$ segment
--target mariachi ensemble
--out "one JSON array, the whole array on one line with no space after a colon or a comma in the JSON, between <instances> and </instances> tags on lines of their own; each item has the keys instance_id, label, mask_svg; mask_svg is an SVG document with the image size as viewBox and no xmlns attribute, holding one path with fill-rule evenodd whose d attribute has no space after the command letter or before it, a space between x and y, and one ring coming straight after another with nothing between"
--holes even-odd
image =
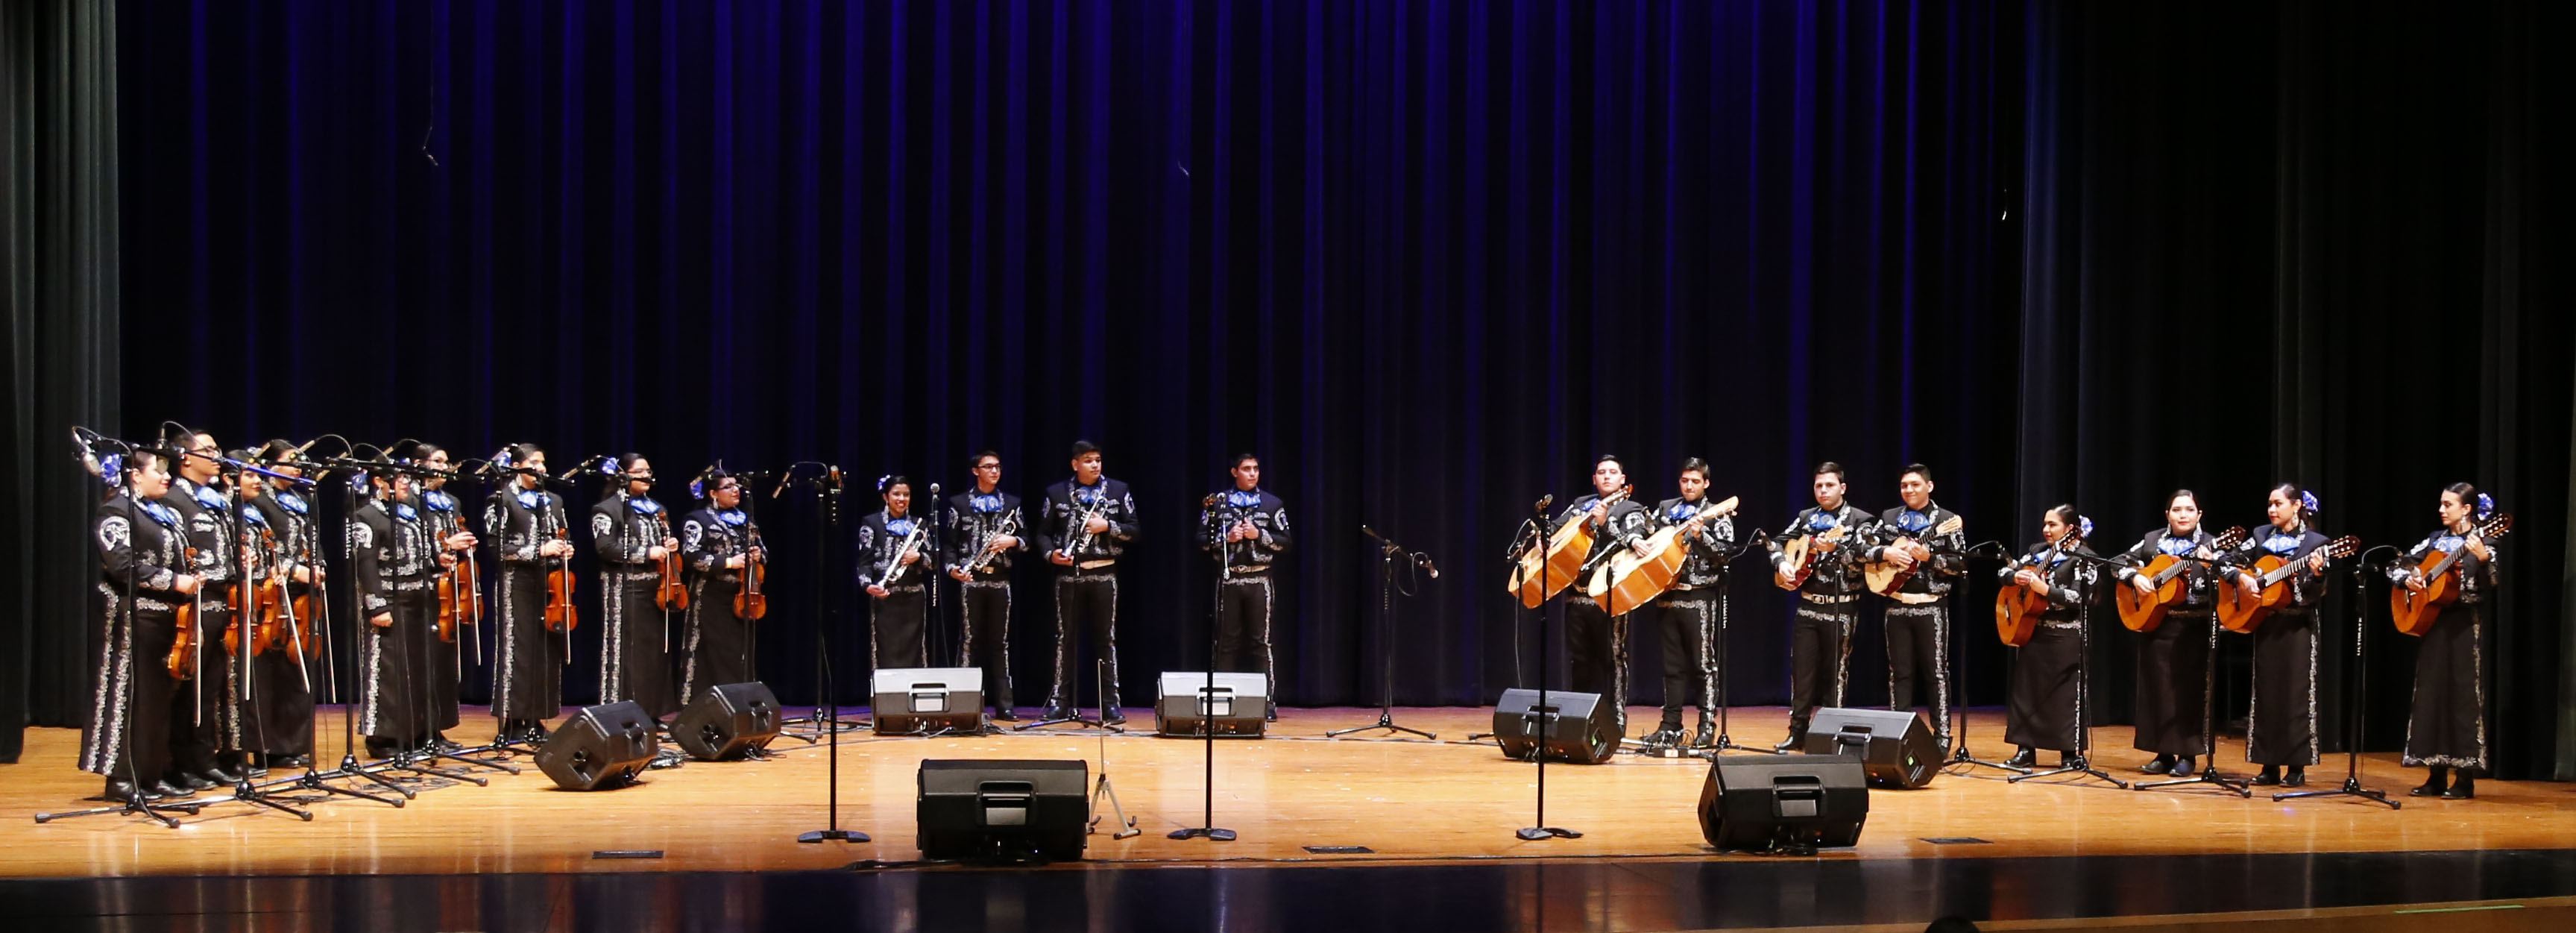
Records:
<instances>
[{"instance_id":1,"label":"mariachi ensemble","mask_svg":"<svg viewBox=\"0 0 2576 933\"><path fill-rule=\"evenodd\" d=\"M659 724L719 685L754 681L772 560L742 474L711 464L673 488L649 458L632 452L557 468L533 443L470 459L433 444L348 445L332 458L284 441L228 450L200 431L146 445L84 441L91 468L107 486L89 528L99 561L94 711L79 760L117 801L182 798L284 769L315 767L315 703L345 700L368 758L402 760L458 754L459 680L488 668L496 752L539 748L564 710L564 673L583 614L597 627L600 701L633 701ZM2319 759L2319 608L2332 566L2360 544L2322 531L2320 499L2293 482L2270 489L2261 526L2212 531L2190 489L2168 495L2160 521L2129 545L2097 544L2095 520L2067 504L2045 509L2026 548L1971 546L1965 518L1939 505L1932 468L1908 464L1894 477L1899 506L1872 513L1849 502L1845 468L1827 461L1811 472L1812 501L1772 533L1742 531L1739 499L1713 497L1707 461L1681 461L1669 497L1641 497L1624 459L1595 460L1587 493L1528 524L1506 587L1528 609L1560 601L1572 689L1602 696L1611 731L1641 750L1708 750L1723 743L1725 653L1736 561L1756 554L1789 600L1790 711L1782 752L1804 746L1818 709L1845 706L1863 606L1878 603L1889 709L1923 712L1945 757L1956 743L1956 605L1974 557L1997 560L1996 634L2011 650L2006 709L2007 768L2088 767L2086 645L2092 618L2114 612L2135 648L2136 769L2180 778L2218 768L2214 697L2222 638L2250 638L2253 661L2245 756L2255 784L2301 786ZM880 505L856 522L853 572L870 608L866 642L872 667L979 667L991 720L1015 721L1025 699L1047 720L1122 723L1118 633L1125 559L1142 530L1134 490L1106 474L1103 448L1083 440L1070 446L1066 476L1025 499L1009 490L999 453L974 453L956 493L897 474L873 483ZM2472 485L2442 487L2432 530L2384 568L2395 625L2420 640L2402 762L2429 772L2414 795L2469 799L2489 766L2482 654L2512 519ZM1263 486L1260 458L1242 453L1199 507L1192 538L1216 570L1212 669L1274 676L1278 571L1293 542L1287 504ZM1018 685L1009 664L1016 579L1035 574L1054 651L1042 685ZM1629 647L1637 637L1660 644L1662 714L1652 729L1628 727ZM344 550L325 548L316 476L345 482ZM354 640L344 700L325 664L333 638ZM599 481L585 521L565 499L575 475ZM344 587L354 619L334 619L327 591ZM468 486L488 491L477 509L457 494ZM573 557L586 549L596 568L577 575ZM954 617L954 645L933 637Z\"/></svg>"}]
</instances>

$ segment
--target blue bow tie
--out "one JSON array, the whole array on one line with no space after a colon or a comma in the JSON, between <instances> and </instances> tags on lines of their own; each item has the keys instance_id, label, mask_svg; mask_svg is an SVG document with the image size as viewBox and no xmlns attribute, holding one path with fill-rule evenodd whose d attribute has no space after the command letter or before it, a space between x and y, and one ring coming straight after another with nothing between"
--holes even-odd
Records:
<instances>
[{"instance_id":1,"label":"blue bow tie","mask_svg":"<svg viewBox=\"0 0 2576 933\"><path fill-rule=\"evenodd\" d=\"M2443 535L2435 538L2432 542L2433 549L2445 553L2452 553L2456 552L2465 545L2466 537L2455 535Z\"/></svg>"},{"instance_id":2,"label":"blue bow tie","mask_svg":"<svg viewBox=\"0 0 2576 933\"><path fill-rule=\"evenodd\" d=\"M1003 510L1005 501L1001 495L997 494L979 494L971 497L971 503L974 510L979 513L997 513Z\"/></svg>"},{"instance_id":3,"label":"blue bow tie","mask_svg":"<svg viewBox=\"0 0 2576 933\"><path fill-rule=\"evenodd\" d=\"M1253 508L1262 505L1262 495L1257 491L1247 491L1237 490L1229 493L1226 500L1228 505L1237 508Z\"/></svg>"},{"instance_id":4,"label":"blue bow tie","mask_svg":"<svg viewBox=\"0 0 2576 933\"><path fill-rule=\"evenodd\" d=\"M2285 555L2295 551L2303 539L2303 535L2275 532L2262 543L2262 548L2276 555Z\"/></svg>"},{"instance_id":5,"label":"blue bow tie","mask_svg":"<svg viewBox=\"0 0 2576 933\"><path fill-rule=\"evenodd\" d=\"M715 517L725 524L736 526L745 526L748 519L743 511L737 509L715 512Z\"/></svg>"},{"instance_id":6,"label":"blue bow tie","mask_svg":"<svg viewBox=\"0 0 2576 933\"><path fill-rule=\"evenodd\" d=\"M1685 522L1697 514L1698 508L1696 504L1688 502L1677 502L1667 513L1668 520L1677 523Z\"/></svg>"},{"instance_id":7,"label":"blue bow tie","mask_svg":"<svg viewBox=\"0 0 2576 933\"><path fill-rule=\"evenodd\" d=\"M650 515L662 512L662 507L657 501L640 497L633 497L628 500L629 508L636 513Z\"/></svg>"},{"instance_id":8,"label":"blue bow tie","mask_svg":"<svg viewBox=\"0 0 2576 933\"><path fill-rule=\"evenodd\" d=\"M246 507L241 509L237 513L243 520L252 525L265 526L266 521L263 515L258 509Z\"/></svg>"},{"instance_id":9,"label":"blue bow tie","mask_svg":"<svg viewBox=\"0 0 2576 933\"><path fill-rule=\"evenodd\" d=\"M424 497L425 503L431 510L445 512L454 510L455 502L453 497L440 491L430 490Z\"/></svg>"},{"instance_id":10,"label":"blue bow tie","mask_svg":"<svg viewBox=\"0 0 2576 933\"><path fill-rule=\"evenodd\" d=\"M404 503L396 503L394 509L395 515L404 520L416 520L417 512L411 505Z\"/></svg>"},{"instance_id":11,"label":"blue bow tie","mask_svg":"<svg viewBox=\"0 0 2576 933\"><path fill-rule=\"evenodd\" d=\"M1085 505L1097 505L1105 500L1105 487L1098 486L1090 487L1077 486L1070 492L1070 497L1075 503Z\"/></svg>"},{"instance_id":12,"label":"blue bow tie","mask_svg":"<svg viewBox=\"0 0 2576 933\"><path fill-rule=\"evenodd\" d=\"M516 499L524 508L535 509L540 507L546 503L546 495L540 492L528 491L523 490L516 493Z\"/></svg>"},{"instance_id":13,"label":"blue bow tie","mask_svg":"<svg viewBox=\"0 0 2576 933\"><path fill-rule=\"evenodd\" d=\"M2158 549L2162 554L2179 557L2194 552L2198 546L2197 542L2191 537L2178 537L2170 534L2158 543Z\"/></svg>"},{"instance_id":14,"label":"blue bow tie","mask_svg":"<svg viewBox=\"0 0 2576 933\"><path fill-rule=\"evenodd\" d=\"M1931 526L1931 521L1929 515L1923 512L1907 510L1899 514L1896 523L1901 530L1910 533L1920 533Z\"/></svg>"},{"instance_id":15,"label":"blue bow tie","mask_svg":"<svg viewBox=\"0 0 2576 933\"><path fill-rule=\"evenodd\" d=\"M300 497L292 493L284 492L279 492L276 496L279 505L289 511L299 515L307 514L309 507Z\"/></svg>"},{"instance_id":16,"label":"blue bow tie","mask_svg":"<svg viewBox=\"0 0 2576 933\"><path fill-rule=\"evenodd\" d=\"M1840 524L1839 516L1835 512L1819 511L1810 516L1807 523L1811 531L1820 532L1832 529Z\"/></svg>"},{"instance_id":17,"label":"blue bow tie","mask_svg":"<svg viewBox=\"0 0 2576 933\"><path fill-rule=\"evenodd\" d=\"M889 535L895 537L903 537L908 536L914 531L914 521L909 518L890 518L886 523L886 528Z\"/></svg>"},{"instance_id":18,"label":"blue bow tie","mask_svg":"<svg viewBox=\"0 0 2576 933\"><path fill-rule=\"evenodd\" d=\"M197 486L193 498L204 507L221 509L226 501L221 494L210 488L203 486Z\"/></svg>"},{"instance_id":19,"label":"blue bow tie","mask_svg":"<svg viewBox=\"0 0 2576 933\"><path fill-rule=\"evenodd\" d=\"M138 501L144 512L157 523L169 528L176 528L179 523L178 515L171 509L156 502Z\"/></svg>"}]
</instances>

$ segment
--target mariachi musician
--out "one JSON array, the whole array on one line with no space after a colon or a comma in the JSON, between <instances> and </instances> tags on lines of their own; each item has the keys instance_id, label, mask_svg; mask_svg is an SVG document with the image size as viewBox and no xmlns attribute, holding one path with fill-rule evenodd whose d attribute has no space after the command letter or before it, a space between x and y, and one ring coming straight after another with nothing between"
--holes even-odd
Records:
<instances>
[{"instance_id":1,"label":"mariachi musician","mask_svg":"<svg viewBox=\"0 0 2576 933\"><path fill-rule=\"evenodd\" d=\"M1946 649L1950 641L1946 597L1966 569L1964 527L1944 533L1938 529L1960 516L1939 506L1931 499L1936 487L1927 466L1916 462L1901 469L1899 487L1901 505L1883 512L1864 560L1915 570L1902 585L1886 595L1890 601L1884 612L1884 635L1889 671L1889 709L1912 710L1916 696L1927 692L1937 744L1946 751L1952 742L1948 701L1951 695Z\"/></svg>"},{"instance_id":2,"label":"mariachi musician","mask_svg":"<svg viewBox=\"0 0 2576 933\"><path fill-rule=\"evenodd\" d=\"M1272 625L1276 600L1271 572L1277 560L1290 546L1290 531L1282 500L1260 488L1261 462L1250 453L1240 453L1231 468L1232 487L1203 499L1200 542L1204 550L1225 565L1227 572L1219 586L1215 671L1258 672L1264 677L1267 720L1276 721L1275 661L1272 643Z\"/></svg>"},{"instance_id":3,"label":"mariachi musician","mask_svg":"<svg viewBox=\"0 0 2576 933\"><path fill-rule=\"evenodd\" d=\"M177 605L194 600L202 579L188 571L184 549L187 528L178 513L158 501L169 492L169 469L159 453L143 452L105 458L103 476L124 486L95 510L90 537L102 560L98 585L104 621L91 722L84 728L81 769L105 776L105 798L121 802L193 795L194 789L168 783L173 726L187 711L167 660L176 641Z\"/></svg>"},{"instance_id":4,"label":"mariachi musician","mask_svg":"<svg viewBox=\"0 0 2576 933\"><path fill-rule=\"evenodd\" d=\"M202 653L188 679L179 685L182 719L173 729L171 781L194 790L237 784L241 776L223 766L228 753L241 749L238 671L221 635L237 622L231 603L239 576L240 550L239 525L231 498L221 487L221 448L210 434L198 432L171 439L180 448L177 473L161 503L181 515L186 531L185 545L195 558L187 565L204 582L196 599L197 630L210 636L200 640Z\"/></svg>"},{"instance_id":5,"label":"mariachi musician","mask_svg":"<svg viewBox=\"0 0 2576 933\"><path fill-rule=\"evenodd\" d=\"M2083 713L2079 701L2083 673L2084 609L2092 600L2098 577L2097 556L2079 540L2067 548L2067 538L2089 535L2091 523L2067 503L2050 508L2043 516L2043 540L2027 549L2023 558L2007 564L1998 574L2005 586L2024 588L2046 600L2027 643L2019 647L2008 696L2007 741L2020 748L2007 764L2022 769L2034 767L2038 748L2059 751L2061 767L2081 769L2089 766L2083 759Z\"/></svg>"},{"instance_id":6,"label":"mariachi musician","mask_svg":"<svg viewBox=\"0 0 2576 933\"><path fill-rule=\"evenodd\" d=\"M377 468L352 478L352 489L373 491L347 520L347 542L363 626L356 637L361 681L357 726L371 757L382 758L425 748L435 730L422 658L436 640L436 578L450 556L439 548L434 529L419 508L412 477L389 458L377 456Z\"/></svg>"},{"instance_id":7,"label":"mariachi musician","mask_svg":"<svg viewBox=\"0 0 2576 933\"><path fill-rule=\"evenodd\" d=\"M1564 635L1573 690L1601 695L1610 714L1613 735L1622 740L1627 734L1625 711L1628 693L1627 615L1613 616L1579 582L1564 589ZM1584 522L1592 536L1591 550L1576 580L1585 580L1599 562L1609 559L1614 549L1639 549L1652 530L1649 510L1624 494L1630 487L1622 459L1610 453L1596 457L1592 476L1593 492L1575 499L1550 525L1550 534L1572 522Z\"/></svg>"},{"instance_id":8,"label":"mariachi musician","mask_svg":"<svg viewBox=\"0 0 2576 933\"><path fill-rule=\"evenodd\" d=\"M634 701L656 720L680 710L669 661L669 612L656 600L666 558L681 548L665 507L649 496L655 477L651 463L640 454L628 453L603 461L602 470L610 481L590 516L592 544L600 564L602 616L601 702Z\"/></svg>"},{"instance_id":9,"label":"mariachi musician","mask_svg":"<svg viewBox=\"0 0 2576 933\"><path fill-rule=\"evenodd\" d=\"M458 751L461 746L446 737L443 730L456 727L460 721L459 683L463 644L474 637L462 627L479 623L478 613L482 605L478 576L474 590L453 594L460 604L453 608L454 626L442 641L435 636L423 658L423 679L429 686L433 749L440 752ZM460 499L444 490L454 465L448 451L426 443L416 445L411 454L417 464L429 471L420 478L422 512L448 559L440 562L454 572L459 563L472 560L478 538L465 527Z\"/></svg>"},{"instance_id":10,"label":"mariachi musician","mask_svg":"<svg viewBox=\"0 0 2576 933\"><path fill-rule=\"evenodd\" d=\"M871 669L930 667L925 629L931 562L930 520L911 515L912 485L907 477L889 474L877 482L884 508L861 519L857 540L859 570L867 593L872 597L870 644Z\"/></svg>"},{"instance_id":11,"label":"mariachi musician","mask_svg":"<svg viewBox=\"0 0 2576 933\"><path fill-rule=\"evenodd\" d=\"M301 615L282 623L294 631L281 637L280 645L254 656L246 721L256 724L257 741L251 747L261 755L254 773L268 766L298 767L312 763L315 698L312 685L322 672L310 666L305 652L295 650L295 636L318 641L326 603L320 586L328 580L320 543L318 505L295 487L303 472L303 446L272 438L257 451L259 465L281 476L268 478L270 488L249 501L260 513L255 521L271 531L273 569L286 577L285 598L288 606L309 605L312 618Z\"/></svg>"},{"instance_id":12,"label":"mariachi musician","mask_svg":"<svg viewBox=\"0 0 2576 933\"><path fill-rule=\"evenodd\" d=\"M1029 551L1021 498L998 490L1003 465L997 451L985 450L971 460L972 488L949 499L948 553L943 560L949 575L959 582L962 617L961 663L983 669L984 691L996 721L1017 721L1008 669L1012 568L1014 556Z\"/></svg>"},{"instance_id":13,"label":"mariachi musician","mask_svg":"<svg viewBox=\"0 0 2576 933\"><path fill-rule=\"evenodd\" d=\"M1124 482L1105 477L1102 448L1086 440L1076 440L1071 450L1072 477L1047 486L1039 508L1037 544L1049 561L1061 569L1055 582L1056 614L1053 682L1044 719L1070 720L1079 701L1076 661L1080 652L1078 636L1087 629L1097 658L1106 668L1106 682L1100 685L1106 699L1099 713L1103 724L1116 725L1126 720L1119 706L1119 681L1116 640L1118 601L1117 564L1141 531L1132 494Z\"/></svg>"},{"instance_id":14,"label":"mariachi musician","mask_svg":"<svg viewBox=\"0 0 2576 933\"><path fill-rule=\"evenodd\" d=\"M1708 507L1709 463L1691 456L1679 466L1678 497L1661 501L1650 513L1650 532L1677 525L1683 529L1677 538L1686 552L1669 588L1650 604L1661 627L1663 712L1657 730L1646 738L1649 743L1670 746L1681 742L1682 709L1691 691L1698 691L1700 716L1690 744L1695 748L1714 744L1716 734L1710 707L1716 702L1720 672L1716 652L1717 633L1726 623L1722 596L1727 579L1727 557L1738 537L1732 514L1703 518L1699 514Z\"/></svg>"},{"instance_id":15,"label":"mariachi musician","mask_svg":"<svg viewBox=\"0 0 2576 933\"><path fill-rule=\"evenodd\" d=\"M2193 492L2186 488L2169 494L2164 528L2147 534L2128 550L2116 556L2113 574L2119 582L2151 596L2161 588L2152 576L2140 571L2160 557L2170 556L2190 563L2181 573L2182 600L2168 609L2155 629L2141 635L2136 663L2134 748L2156 756L2139 770L2145 773L2190 777L2198 755L2215 755L2207 745L2218 629L2214 621L2217 577L2207 563L2217 539L2202 526L2203 513Z\"/></svg>"},{"instance_id":16,"label":"mariachi musician","mask_svg":"<svg viewBox=\"0 0 2576 933\"><path fill-rule=\"evenodd\" d=\"M2299 786L2305 784L2305 766L2320 761L2314 679L2317 668L2318 635L2315 608L2326 592L2327 538L2311 526L2319 505L2317 498L2293 482L2274 486L2267 498L2268 527L2257 530L2243 549L2230 553L2237 563L2248 564L2265 556L2277 557L2285 564L2305 563L2301 569L2283 581L2290 593L2253 634L2254 668L2247 736L2248 761L2263 766L2252 784ZM2243 568L2236 568L2229 583L2249 597L2257 596L2256 578Z\"/></svg>"},{"instance_id":17,"label":"mariachi musician","mask_svg":"<svg viewBox=\"0 0 2576 933\"><path fill-rule=\"evenodd\" d=\"M1848 678L1848 656L1857 616L1857 601L1866 588L1859 563L1851 559L1871 521L1870 515L1846 502L1845 470L1838 462L1826 461L1811 471L1811 486L1816 506L1802 510L1769 542L1777 583L1784 582L1795 569L1785 547L1800 536L1810 539L1813 567L1806 579L1795 586L1798 601L1791 641L1792 705L1787 738L1775 748L1785 752L1802 747L1814 710L1821 704L1842 707ZM1825 537L1839 531L1853 549L1846 549Z\"/></svg>"},{"instance_id":18,"label":"mariachi musician","mask_svg":"<svg viewBox=\"0 0 2576 933\"><path fill-rule=\"evenodd\" d=\"M2476 533L2476 526L2490 519L2494 501L2468 483L2454 483L2441 490L2437 512L2442 525L2388 570L2392 583L2420 593L2435 582L2424 577L2423 562L2435 554L2457 554L2458 595L2423 634L2415 671L2415 683L2402 764L2429 767L2428 781L2410 791L2410 795L2473 799L2476 775L2487 769L2485 682L2481 663L2484 629L2493 616L2489 597L2501 586L2501 555L2496 543ZM2449 773L2456 772L2456 782L2444 786Z\"/></svg>"},{"instance_id":19,"label":"mariachi musician","mask_svg":"<svg viewBox=\"0 0 2576 933\"><path fill-rule=\"evenodd\" d=\"M718 465L707 468L689 486L699 506L680 522L679 545L692 576L679 703L683 706L716 686L755 680L753 621L744 619L735 606L751 564L766 560L755 521L742 507L744 492L741 479Z\"/></svg>"},{"instance_id":20,"label":"mariachi musician","mask_svg":"<svg viewBox=\"0 0 2576 933\"><path fill-rule=\"evenodd\" d=\"M509 480L488 499L483 518L486 530L493 535L501 564L497 592L500 627L494 677L493 715L500 720L498 737L504 741L541 742L547 734L543 722L561 713L562 671L567 661L569 633L550 631L545 619L549 598L548 573L573 556L565 510L560 497L546 491L546 453L536 445L523 443L509 446L491 457L491 467Z\"/></svg>"}]
</instances>

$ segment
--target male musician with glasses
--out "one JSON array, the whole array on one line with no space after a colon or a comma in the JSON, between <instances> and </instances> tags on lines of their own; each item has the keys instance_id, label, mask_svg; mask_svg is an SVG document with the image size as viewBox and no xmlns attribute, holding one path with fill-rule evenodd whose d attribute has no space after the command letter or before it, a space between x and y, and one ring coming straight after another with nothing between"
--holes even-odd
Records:
<instances>
[{"instance_id":1,"label":"male musician with glasses","mask_svg":"<svg viewBox=\"0 0 2576 933\"><path fill-rule=\"evenodd\" d=\"M186 535L185 546L194 552L186 569L204 581L197 598L201 656L188 681L178 685L178 720L172 729L172 782L196 790L235 785L241 778L223 766L224 752L241 748L238 671L221 635L236 622L231 604L239 563L239 527L232 499L220 485L221 448L210 434L200 432L173 439L182 451L176 462L176 475L160 502L181 515Z\"/></svg>"},{"instance_id":2,"label":"male musician with glasses","mask_svg":"<svg viewBox=\"0 0 2576 933\"><path fill-rule=\"evenodd\" d=\"M969 490L950 497L943 564L949 576L959 582L962 613L961 657L965 664L982 668L986 695L996 721L1016 721L1009 672L1009 630L1012 612L1012 569L1014 556L1029 551L1021 498L998 489L1003 467L998 452L987 450L975 454L970 463L973 484Z\"/></svg>"},{"instance_id":3,"label":"male musician with glasses","mask_svg":"<svg viewBox=\"0 0 2576 933\"><path fill-rule=\"evenodd\" d=\"M1071 448L1073 477L1048 486L1038 515L1037 544L1050 562L1057 565L1054 673L1045 719L1071 719L1078 694L1076 633L1088 629L1096 656L1106 664L1105 702L1100 712L1103 725L1121 724L1126 720L1119 708L1118 675L1115 634L1118 593L1117 563L1139 532L1134 501L1125 483L1104 477L1101 447L1086 440L1077 440Z\"/></svg>"},{"instance_id":4,"label":"male musician with glasses","mask_svg":"<svg viewBox=\"0 0 2576 933\"><path fill-rule=\"evenodd\" d=\"M1271 635L1275 596L1270 573L1278 557L1290 546L1289 524L1280 498L1260 488L1261 463L1252 453L1237 454L1231 471L1233 487L1206 497L1201 518L1201 546L1229 569L1220 586L1217 625L1218 645L1212 669L1223 671L1256 670L1264 676L1267 720L1276 721L1275 669Z\"/></svg>"},{"instance_id":5,"label":"male musician with glasses","mask_svg":"<svg viewBox=\"0 0 2576 933\"><path fill-rule=\"evenodd\" d=\"M1847 663L1859 594L1866 591L1858 562L1850 559L1856 549L1839 546L1863 544L1857 536L1866 530L1872 517L1846 502L1845 470L1839 463L1827 461L1813 469L1811 486L1816 506L1800 511L1769 543L1775 570L1775 584L1795 591L1798 601L1791 641L1792 667L1792 706L1787 738L1775 748L1786 753L1801 746L1818 701L1842 707L1848 678ZM1790 576L1799 570L1786 551L1786 544L1806 536L1813 556L1811 573L1803 581L1792 584ZM1843 533L1840 543L1824 538L1838 529Z\"/></svg>"}]
</instances>

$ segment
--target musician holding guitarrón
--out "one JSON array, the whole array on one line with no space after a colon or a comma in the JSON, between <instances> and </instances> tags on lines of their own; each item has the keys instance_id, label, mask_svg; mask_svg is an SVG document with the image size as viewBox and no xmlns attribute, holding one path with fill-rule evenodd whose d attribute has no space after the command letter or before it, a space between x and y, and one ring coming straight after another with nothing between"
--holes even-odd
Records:
<instances>
[{"instance_id":1,"label":"musician holding guitarr\u00f3n","mask_svg":"<svg viewBox=\"0 0 2576 933\"><path fill-rule=\"evenodd\" d=\"M1627 694L1627 616L1611 617L1600 603L1578 585L1566 587L1564 633L1573 691L1600 694L1611 716L1613 730L1620 739L1627 735L1625 713ZM1616 550L1641 544L1650 529L1649 511L1628 497L1629 485L1621 459L1607 453L1596 459L1592 480L1595 492L1575 499L1551 524L1550 533L1572 522L1582 522L1592 536L1592 546L1578 580L1588 579L1596 567Z\"/></svg>"},{"instance_id":2,"label":"musician holding guitarr\u00f3n","mask_svg":"<svg viewBox=\"0 0 2576 933\"><path fill-rule=\"evenodd\" d=\"M2025 552L2026 556L2005 566L1999 574L2007 587L2020 587L2043 597L2048 605L2038 616L2027 643L2019 648L2008 698L2007 741L2020 748L2008 763L2019 768L2034 767L2037 748L2059 751L2062 767L2086 768L2082 755L2083 714L2078 700L2083 672L2083 607L2091 600L2098 575L2093 552L2080 541L2087 523L2071 505L2061 504L2044 513L2043 540Z\"/></svg>"},{"instance_id":3,"label":"musician holding guitarr\u00f3n","mask_svg":"<svg viewBox=\"0 0 2576 933\"><path fill-rule=\"evenodd\" d=\"M1711 706L1715 701L1719 671L1716 654L1717 631L1725 624L1720 596L1726 583L1726 556L1738 539L1732 513L1705 518L1710 465L1696 456L1683 461L1678 475L1679 496L1659 503L1651 513L1655 529L1680 526L1680 543L1687 551L1669 589L1650 604L1661 628L1663 710L1658 729L1647 738L1653 744L1676 745L1681 739L1682 709L1691 691L1698 691L1700 714L1690 745L1701 748L1714 743L1715 735Z\"/></svg>"},{"instance_id":4,"label":"musician holding guitarr\u00f3n","mask_svg":"<svg viewBox=\"0 0 2576 933\"><path fill-rule=\"evenodd\" d=\"M2455 483L2442 490L2437 511L2443 524L2388 570L2392 582L2412 594L2426 594L2446 574L2453 574L2458 596L2422 630L2411 710L2402 764L2429 767L2428 781L2410 791L2411 795L2472 799L2475 775L2488 767L2481 644L2491 609L2486 597L2501 585L2501 555L2489 536L2480 534L2480 526L2490 521L2494 502L2468 483ZM2445 555L2456 559L2429 577L2425 569L2427 559ZM2456 783L2443 786L2450 771L2457 771Z\"/></svg>"},{"instance_id":5,"label":"musician holding guitarr\u00f3n","mask_svg":"<svg viewBox=\"0 0 2576 933\"><path fill-rule=\"evenodd\" d=\"M2136 663L2134 748L2157 756L2139 769L2145 773L2190 777L2197 757L2214 753L2205 743L2214 679L2211 660L2216 649L2216 628L2213 618L2216 576L2204 559L2213 557L2216 538L2201 526L2203 514L2193 492L2186 489L2169 494L2165 528L2149 533L2115 559L2120 565L2112 572L2120 584L2151 595L2162 587L2145 569L2160 557L2172 557L2185 565L2177 571L2182 591L2181 601L2166 611L2154 628L2141 634Z\"/></svg>"},{"instance_id":6,"label":"musician holding guitarr\u00f3n","mask_svg":"<svg viewBox=\"0 0 2576 933\"><path fill-rule=\"evenodd\" d=\"M1842 542L1857 545L1871 518L1846 501L1845 471L1839 463L1827 461L1812 470L1812 489L1816 506L1801 511L1769 543L1777 585L1795 591L1799 599L1791 638L1792 690L1788 738L1776 747L1784 752L1802 747L1811 717L1819 702L1842 707L1848 676L1847 663L1859 595L1865 590L1860 568Z\"/></svg>"},{"instance_id":7,"label":"musician holding guitarr\u00f3n","mask_svg":"<svg viewBox=\"0 0 2576 933\"><path fill-rule=\"evenodd\" d=\"M1912 573L1891 592L1882 593L1891 600L1884 614L1884 635L1889 667L1889 709L1913 710L1915 696L1928 691L1935 736L1945 754L1951 743L1950 688L1946 651L1950 636L1945 598L1966 569L1966 536L1958 515L1933 503L1934 483L1927 465L1908 464L1900 473L1899 493L1902 504L1881 514L1864 561Z\"/></svg>"}]
</instances>

